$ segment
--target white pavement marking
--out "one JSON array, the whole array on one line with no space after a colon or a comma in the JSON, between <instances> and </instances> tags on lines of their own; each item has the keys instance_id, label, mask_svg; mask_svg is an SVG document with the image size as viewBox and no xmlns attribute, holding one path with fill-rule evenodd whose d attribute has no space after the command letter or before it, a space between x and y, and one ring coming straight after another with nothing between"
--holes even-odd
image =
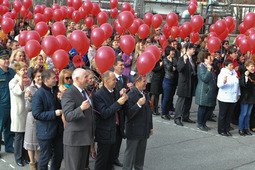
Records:
<instances>
[{"instance_id":1,"label":"white pavement marking","mask_svg":"<svg viewBox=\"0 0 255 170\"><path fill-rule=\"evenodd\" d=\"M4 162L6 162L6 160L2 159L0 159Z\"/></svg>"},{"instance_id":2,"label":"white pavement marking","mask_svg":"<svg viewBox=\"0 0 255 170\"><path fill-rule=\"evenodd\" d=\"M12 165L10 164L9 164L10 167L14 169L16 168Z\"/></svg>"}]
</instances>

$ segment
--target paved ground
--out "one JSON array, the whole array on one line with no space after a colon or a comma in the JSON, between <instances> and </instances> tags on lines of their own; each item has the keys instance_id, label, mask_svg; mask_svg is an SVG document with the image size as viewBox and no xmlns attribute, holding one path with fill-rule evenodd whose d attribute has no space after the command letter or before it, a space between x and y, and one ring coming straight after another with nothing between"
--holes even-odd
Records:
<instances>
[{"instance_id":1,"label":"paved ground","mask_svg":"<svg viewBox=\"0 0 255 170\"><path fill-rule=\"evenodd\" d=\"M208 132L204 132L197 129L195 124L190 124L184 123L184 127L176 126L173 121L174 120L168 121L163 120L158 116L153 116L154 128L154 134L148 141L144 170L149 170L221 170L227 169L240 170L255 170L255 135L247 137L240 137L237 131L238 127L234 125L232 125L235 129L232 133L234 137L222 137L217 134L217 124L214 122L208 122L208 126L213 129ZM12 154L2 153L2 158L0 161L0 170L29 169L28 164L23 168L17 167L14 161L14 155ZM196 116L197 106L193 104L191 111L191 119L196 120ZM121 150L120 157L120 161L123 162L123 155L125 147L125 142L124 140ZM94 160L90 159L90 166L92 170L94 166ZM116 167L115 169L120 170L121 168ZM218 110L216 109L215 113L218 114ZM64 165L60 168L64 170Z\"/></svg>"}]
</instances>

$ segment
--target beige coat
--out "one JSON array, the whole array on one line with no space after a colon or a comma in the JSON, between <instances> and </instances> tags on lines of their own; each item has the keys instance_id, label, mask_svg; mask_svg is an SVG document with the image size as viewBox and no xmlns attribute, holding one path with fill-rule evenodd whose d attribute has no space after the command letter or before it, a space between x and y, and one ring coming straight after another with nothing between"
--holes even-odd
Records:
<instances>
[{"instance_id":1,"label":"beige coat","mask_svg":"<svg viewBox=\"0 0 255 170\"><path fill-rule=\"evenodd\" d=\"M21 89L18 82L19 76L16 74L14 78L9 82L10 93L11 101L11 131L14 132L25 132L26 122L27 115L28 113L25 107L25 101L24 97L25 93L25 90L27 86L25 86L23 92Z\"/></svg>"}]
</instances>

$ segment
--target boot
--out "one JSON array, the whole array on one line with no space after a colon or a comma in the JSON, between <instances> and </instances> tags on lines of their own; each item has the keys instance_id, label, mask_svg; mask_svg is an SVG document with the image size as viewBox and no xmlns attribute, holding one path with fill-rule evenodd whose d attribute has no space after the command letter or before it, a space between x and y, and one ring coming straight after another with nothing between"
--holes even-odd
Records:
<instances>
[{"instance_id":1,"label":"boot","mask_svg":"<svg viewBox=\"0 0 255 170\"><path fill-rule=\"evenodd\" d=\"M35 162L36 163L32 163L28 164L30 165L30 170L37 170L37 163Z\"/></svg>"}]
</instances>

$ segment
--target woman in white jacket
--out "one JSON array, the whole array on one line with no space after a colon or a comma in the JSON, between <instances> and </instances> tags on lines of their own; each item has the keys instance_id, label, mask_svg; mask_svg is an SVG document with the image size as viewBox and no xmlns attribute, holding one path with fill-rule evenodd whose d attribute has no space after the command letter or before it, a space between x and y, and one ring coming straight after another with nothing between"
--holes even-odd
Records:
<instances>
[{"instance_id":1,"label":"woman in white jacket","mask_svg":"<svg viewBox=\"0 0 255 170\"><path fill-rule=\"evenodd\" d=\"M29 159L27 152L23 147L24 138L26 122L27 114L28 113L25 108L25 101L24 96L26 87L30 85L31 82L27 75L27 65L23 62L18 62L14 64L13 68L17 74L14 77L9 83L10 94L11 98L11 132L15 132L14 145L14 152L15 160L18 166L24 166L23 160L24 161L25 160L27 164Z\"/></svg>"},{"instance_id":2,"label":"woman in white jacket","mask_svg":"<svg viewBox=\"0 0 255 170\"><path fill-rule=\"evenodd\" d=\"M239 80L236 72L233 68L233 62L228 59L224 61L224 67L226 68L222 68L218 77L217 85L219 89L217 98L219 103L219 107L218 126L218 133L223 136L231 136L233 135L229 132L230 130L230 122L235 106L235 104L240 96Z\"/></svg>"}]
</instances>

